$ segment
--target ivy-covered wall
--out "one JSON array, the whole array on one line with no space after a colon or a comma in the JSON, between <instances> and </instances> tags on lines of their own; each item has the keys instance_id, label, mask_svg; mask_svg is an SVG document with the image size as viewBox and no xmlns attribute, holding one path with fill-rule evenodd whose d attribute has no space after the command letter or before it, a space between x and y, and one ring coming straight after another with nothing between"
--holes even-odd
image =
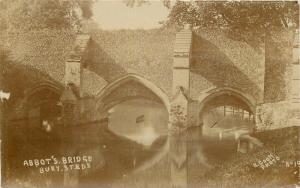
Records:
<instances>
[{"instance_id":1,"label":"ivy-covered wall","mask_svg":"<svg viewBox=\"0 0 300 188\"><path fill-rule=\"evenodd\" d=\"M264 45L257 46L253 46L246 42L230 38L223 33L215 30L199 30L194 33L193 40L193 46L191 68L191 75L190 79L191 85L191 96L196 100L201 92L211 87L228 87L235 88L255 98L257 102L263 101L264 75Z\"/></svg>"},{"instance_id":2,"label":"ivy-covered wall","mask_svg":"<svg viewBox=\"0 0 300 188\"><path fill-rule=\"evenodd\" d=\"M266 45L253 45L249 42L231 38L218 30L194 30L191 65L190 85L192 98L197 99L200 92L213 86L221 87L225 86L236 88L256 99L258 103L285 100L290 89L288 86L292 53L292 32L284 31L266 38ZM87 69L85 78L93 76L92 81L102 83L96 89L100 90L107 84L128 73L136 73L151 81L171 96L173 55L176 31L172 29L155 29L151 30L136 30L94 31L91 36L91 40L83 56L83 65ZM12 62L16 64L21 64L36 70L57 82L63 83L65 61L73 46L75 34L67 30L42 30L25 33L13 33L3 34L2 43L9 51ZM88 91L95 95L100 91ZM87 90L91 90L91 87L84 86Z\"/></svg>"},{"instance_id":3,"label":"ivy-covered wall","mask_svg":"<svg viewBox=\"0 0 300 188\"><path fill-rule=\"evenodd\" d=\"M265 62L265 73L264 102L268 103L271 102L277 102L289 99L289 94L291 90L292 63L293 41L293 32L289 30L284 31L274 31L267 35L265 42L266 53Z\"/></svg>"},{"instance_id":4,"label":"ivy-covered wall","mask_svg":"<svg viewBox=\"0 0 300 188\"><path fill-rule=\"evenodd\" d=\"M293 36L290 31L277 32L273 31L272 37L267 37L265 42L254 44L251 38L247 41L231 38L226 34L216 30L194 30L190 66L190 95L192 99L197 100L201 92L212 87L227 87L234 88L255 99L256 104L277 102L288 100L290 88L291 65ZM160 88L171 98L172 94L172 88L173 60L176 30L172 29L153 29L151 30L127 30L105 31L99 30L91 33L91 39L83 55L82 88L88 96L95 96L108 84L129 73L135 73L145 78ZM21 104L24 97L24 91L42 80L49 80L59 85L64 84L65 62L72 48L75 38L75 34L67 30L42 30L40 31L31 31L27 33L9 33L1 34L1 42L8 54L9 63L7 63L5 81L9 86L8 90L13 93L12 98L14 105Z\"/></svg>"},{"instance_id":5,"label":"ivy-covered wall","mask_svg":"<svg viewBox=\"0 0 300 188\"><path fill-rule=\"evenodd\" d=\"M62 82L64 75L64 71L65 61L72 48L75 37L75 34L67 30L46 30L35 31L31 31L24 33L11 33L5 34L6 38L4 41L5 47L9 50L10 54L10 59L16 64L22 64L27 66L31 66L39 71L49 75L50 77L59 82Z\"/></svg>"},{"instance_id":6,"label":"ivy-covered wall","mask_svg":"<svg viewBox=\"0 0 300 188\"><path fill-rule=\"evenodd\" d=\"M263 104L257 107L257 128L262 130L271 129L277 129L290 126L294 126L296 125L294 121L297 117L300 112L300 108L297 106L292 104L290 100L291 99L292 83L292 76L293 72L292 68L293 58L293 50L294 34L292 30L285 30L281 31L273 31L268 34L265 39L265 68L264 91L264 99Z\"/></svg>"},{"instance_id":7,"label":"ivy-covered wall","mask_svg":"<svg viewBox=\"0 0 300 188\"><path fill-rule=\"evenodd\" d=\"M142 98L142 99L146 99L157 102L162 103L162 102L154 93L144 86L137 82L133 81L128 81L130 82L125 83L119 87L114 90L102 99L103 107L107 110L112 107L127 100Z\"/></svg>"},{"instance_id":8,"label":"ivy-covered wall","mask_svg":"<svg viewBox=\"0 0 300 188\"><path fill-rule=\"evenodd\" d=\"M171 30L154 29L152 30L127 30L105 31L98 31L91 34L91 42L88 47L88 50L84 57L84 64L87 69L93 71L103 78L107 82L109 83L129 73L135 73L142 76L153 83L171 96L172 80L173 47L175 40L175 31Z\"/></svg>"}]
</instances>

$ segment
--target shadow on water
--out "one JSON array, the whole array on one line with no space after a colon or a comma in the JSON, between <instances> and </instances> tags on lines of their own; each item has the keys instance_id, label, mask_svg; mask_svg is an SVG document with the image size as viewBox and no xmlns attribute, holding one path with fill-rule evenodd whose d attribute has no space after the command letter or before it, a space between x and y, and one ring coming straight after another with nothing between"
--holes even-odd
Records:
<instances>
[{"instance_id":1,"label":"shadow on water","mask_svg":"<svg viewBox=\"0 0 300 188\"><path fill-rule=\"evenodd\" d=\"M86 145L82 144L80 140L75 141L78 146L81 146L80 153L88 155L92 154L93 160L91 163L91 169L86 173L79 173L78 179L79 183L79 187L89 185L98 185L96 186L106 185L124 177L129 176L137 170L156 160L157 155L166 152L167 136L161 136L157 139L149 146L145 146L129 139L117 135L108 129L102 129L98 133L99 139L95 140L93 144ZM9 177L12 183L23 185L26 183L33 186L46 186L47 182L50 182L49 186L62 186L64 181L64 172L58 172L40 173L40 167L25 167L23 162L26 160L41 159L46 159L54 155L58 159L63 156L69 156L67 150L61 150L65 147L66 141L61 135L66 130L58 129L53 130L53 132L48 133L41 129L37 128L33 128L20 131L16 131L12 134L10 142L14 144L10 149L10 170ZM69 144L70 153L72 153L73 146Z\"/></svg>"},{"instance_id":2,"label":"shadow on water","mask_svg":"<svg viewBox=\"0 0 300 188\"><path fill-rule=\"evenodd\" d=\"M92 165L92 169L85 174L83 173L78 176L79 183L79 187L88 185L107 186L112 184L118 181L122 182L124 178L132 178L149 170L153 170L152 166L154 166L162 160L168 159L168 147L165 146L168 144L168 135L161 136L154 141L149 147L138 143L125 137L117 135L108 129L100 129L98 139L91 145L81 149L81 153L94 153ZM46 158L52 155L61 156L66 152L58 150L62 144L62 139L59 132L55 132L48 134L41 130L35 130L33 131L28 131L27 134L15 135L16 140L14 140L16 146L16 150L13 154L15 157L11 159L16 162L15 167L15 172L20 175L27 174L26 177L35 184L42 185L50 178L53 186L54 182L63 184L63 173L40 174L38 169L30 170L24 168L22 161L27 159L42 158ZM222 161L223 162L231 158L235 153L235 146L232 140L221 141L207 136L201 137L201 127L195 127L188 130L189 135L188 146L188 153L189 159L196 158L198 162L204 164L204 168L200 169L203 171L211 164ZM162 181L160 171L165 170L160 168L171 168L164 165L162 166L157 166L156 171L149 181ZM157 180L153 179L156 173ZM79 139L76 144L80 145ZM141 169L136 173L136 169ZM143 181L147 181L144 176Z\"/></svg>"},{"instance_id":3,"label":"shadow on water","mask_svg":"<svg viewBox=\"0 0 300 188\"><path fill-rule=\"evenodd\" d=\"M166 148L164 144L168 144L169 136L161 136L149 147L147 147L134 141L118 135L107 129L102 132L100 143L106 147L106 148L103 152L105 163L103 167L94 171L87 176L82 178L81 181L82 185L89 184L98 184L109 185L125 177L132 178L133 182L135 179L135 170L144 165L154 160L157 160L151 165L156 166L154 165L168 156L168 155L161 156L158 160L154 158L161 153L164 153ZM209 166L217 163L224 162L231 159L236 153L236 142L232 139L228 139L220 140L216 138L208 136L201 136L202 128L200 127L191 127L185 132L189 134L187 142L188 150L187 154L189 159L196 158L197 162L203 164L201 171L209 170ZM150 165L146 170L153 170ZM143 181L147 182L146 177L144 177ZM158 176L156 181L161 181ZM151 181L154 181L154 177L151 177ZM160 168L159 165L156 170ZM184 134L184 133L178 136L184 135ZM159 175L159 170L157 172Z\"/></svg>"},{"instance_id":4,"label":"shadow on water","mask_svg":"<svg viewBox=\"0 0 300 188\"><path fill-rule=\"evenodd\" d=\"M126 187L130 183L138 181L138 187L150 184L154 182L160 185L161 181L170 183L170 163L168 163L169 143L169 136L162 134L149 145L145 145L114 132L107 127L103 127L99 122L91 125L82 125L82 128L78 127L72 127L68 130L59 125L52 132L48 133L41 129L37 128L25 129L19 128L18 131L10 130L12 139L11 143L15 143L11 155L11 161L14 161L11 165L14 169L12 177L26 181L30 181L39 187L44 186L47 181L51 181L50 185L57 187L63 185L64 179L64 172L56 172L45 174L39 173L39 168L29 169L24 168L23 163L24 160L46 158L53 155L57 157L65 156L69 153L74 154L73 149L79 151L79 155L91 155L93 159L91 167L87 173L79 173L78 179L78 187L90 185L88 187L114 187L116 182ZM203 165L198 171L205 174L213 164L223 162L231 159L236 153L236 145L234 140L226 139L220 140L217 138L201 134L203 127L192 127L187 130L189 136L187 142L188 149L187 153L189 162L188 166L195 166L195 163ZM73 142L66 148L66 136L69 131ZM120 125L127 127L132 125L124 119ZM121 118L117 115L116 118ZM166 187L165 184L161 187Z\"/></svg>"},{"instance_id":5,"label":"shadow on water","mask_svg":"<svg viewBox=\"0 0 300 188\"><path fill-rule=\"evenodd\" d=\"M100 140L99 141L99 148L94 149L102 149L105 162L103 167L96 169L85 177L82 177L81 182L83 184L94 184L95 182L107 184L115 180L131 174L137 169L153 159L153 158L164 150L167 143L167 136L160 136L152 145L147 147L132 140L126 138L122 136L117 135L108 129L102 131Z\"/></svg>"}]
</instances>

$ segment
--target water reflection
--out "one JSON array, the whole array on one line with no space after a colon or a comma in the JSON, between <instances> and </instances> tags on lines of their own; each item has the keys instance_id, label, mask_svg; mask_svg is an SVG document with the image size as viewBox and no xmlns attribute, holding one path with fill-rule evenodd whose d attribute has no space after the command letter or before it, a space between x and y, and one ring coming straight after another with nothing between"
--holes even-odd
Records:
<instances>
[{"instance_id":1,"label":"water reflection","mask_svg":"<svg viewBox=\"0 0 300 188\"><path fill-rule=\"evenodd\" d=\"M102 162L104 165L99 168L94 168L88 175L80 177L80 183L85 186L88 183L94 183L98 185L106 185L114 182L118 180L131 175L135 172L140 172L155 164L167 154L168 150L168 139L166 135L158 137L151 145L147 146L139 143L131 139L116 134L108 129L106 129L101 132L101 138L99 141L99 146L92 149L94 151L100 151L101 155L103 155L102 161L94 161L94 164L91 165L95 167L95 164Z\"/></svg>"},{"instance_id":2,"label":"water reflection","mask_svg":"<svg viewBox=\"0 0 300 188\"><path fill-rule=\"evenodd\" d=\"M105 133L103 141L107 147L104 153L106 164L102 171L101 177L105 177L111 181L126 175L126 176L139 169L145 170L147 167L151 167L169 153L168 143L169 139L167 135L168 131L167 125L168 121L168 114L163 105L158 103L141 99L127 101L116 106L110 110L110 118L108 128ZM204 123L203 127L194 127L188 130L188 157L192 162L194 157L197 162L203 165L202 171L205 172L212 165L221 161L222 162L229 159L235 155L237 150L237 137L242 134L251 134L253 127L253 120L250 113L237 108L232 108L224 112L224 106L220 114L220 108L211 109L203 114ZM232 109L232 113L227 112Z\"/></svg>"},{"instance_id":3,"label":"water reflection","mask_svg":"<svg viewBox=\"0 0 300 188\"><path fill-rule=\"evenodd\" d=\"M136 141L141 144L148 146L150 146L159 136L159 134L155 132L154 128L148 125L140 128L137 133L125 136L128 137L128 138Z\"/></svg>"},{"instance_id":4,"label":"water reflection","mask_svg":"<svg viewBox=\"0 0 300 188\"><path fill-rule=\"evenodd\" d=\"M81 184L96 182L105 185L128 176L135 172L140 172L154 165L168 153L168 113L163 104L143 99L134 99L118 104L109 110L109 116L108 129L102 129L99 138L99 146L93 149L102 151L104 164L101 168L95 169L87 176L81 178Z\"/></svg>"},{"instance_id":5,"label":"water reflection","mask_svg":"<svg viewBox=\"0 0 300 188\"><path fill-rule=\"evenodd\" d=\"M215 108L203 113L204 126L203 127L203 135L216 138L220 140L235 140L242 134L249 134L253 131L254 127L254 122L253 115L249 112L240 108L229 106L222 106Z\"/></svg>"},{"instance_id":6,"label":"water reflection","mask_svg":"<svg viewBox=\"0 0 300 188\"><path fill-rule=\"evenodd\" d=\"M167 135L168 127L167 129L168 117L168 113L163 104L158 103L143 99L137 99L133 100L130 100L117 105L110 110L111 114L108 126L110 130L118 135L123 136L138 143L146 146L150 146L156 139L163 135Z\"/></svg>"},{"instance_id":7,"label":"water reflection","mask_svg":"<svg viewBox=\"0 0 300 188\"><path fill-rule=\"evenodd\" d=\"M126 177L134 177L133 172L144 173L153 170L153 166L159 164L154 174L157 174L157 180L161 182L161 171L168 172L169 164L164 162L162 165L159 161L168 161L169 147L170 138L168 136L168 115L167 111L163 105L158 103L142 99L123 102L110 110L111 114L109 121L108 128L104 128L100 131L96 141L91 144L87 145L79 150L83 154L93 156L92 170L85 174L79 174L79 184L85 186L89 184L93 184L99 186L110 184ZM253 127L253 123L250 118L250 114L246 115L247 118L239 118L240 114L236 113L237 115L221 113L216 109L205 112L203 116L204 123L203 127L195 127L188 129L188 149L182 154L187 154L190 167L196 166L196 163L201 165L197 170L198 175L201 171L204 175L214 164L222 162L231 158L236 154L237 148L236 136L240 134L247 134L251 132ZM39 142L30 142L30 146L24 148L31 148L41 143L44 143L40 150L41 153L47 156L52 154L49 150L53 144L53 152L57 148L58 144L54 144L53 140L59 140L54 136L55 130L49 132L42 131L28 137L36 138L36 134L40 136ZM53 182L58 182L59 177L62 184L62 177L58 175L53 176ZM18 149L15 156L22 156ZM29 155L34 151L28 151L28 158L33 158ZM148 178L142 178L144 182ZM51 140L47 141L48 136ZM16 161L22 161L17 158ZM152 182L156 180L150 179ZM183 139L183 146L185 144Z\"/></svg>"}]
</instances>

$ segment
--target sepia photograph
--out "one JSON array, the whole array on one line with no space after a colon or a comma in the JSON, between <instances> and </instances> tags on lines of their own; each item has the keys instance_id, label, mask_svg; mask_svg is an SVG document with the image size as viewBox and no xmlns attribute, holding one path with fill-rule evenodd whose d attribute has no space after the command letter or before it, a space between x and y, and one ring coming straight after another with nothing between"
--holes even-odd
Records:
<instances>
[{"instance_id":1,"label":"sepia photograph","mask_svg":"<svg viewBox=\"0 0 300 188\"><path fill-rule=\"evenodd\" d=\"M300 104L299 1L287 0L260 1L255 0L93 0L0 0L0 133L1 163L0 188L300 188Z\"/></svg>"}]
</instances>

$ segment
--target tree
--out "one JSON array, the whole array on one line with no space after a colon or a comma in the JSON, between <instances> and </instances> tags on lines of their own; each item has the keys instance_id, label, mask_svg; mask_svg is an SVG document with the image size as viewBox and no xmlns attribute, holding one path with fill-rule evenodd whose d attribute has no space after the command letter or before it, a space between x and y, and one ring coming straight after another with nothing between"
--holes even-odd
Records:
<instances>
[{"instance_id":1,"label":"tree","mask_svg":"<svg viewBox=\"0 0 300 188\"><path fill-rule=\"evenodd\" d=\"M150 3L150 1L148 0L123 0L127 6L132 7L137 6L141 6L145 4ZM166 7L169 8L171 7L171 0L161 0Z\"/></svg>"},{"instance_id":2,"label":"tree","mask_svg":"<svg viewBox=\"0 0 300 188\"><path fill-rule=\"evenodd\" d=\"M299 7L296 1L280 1L266 2L250 1L246 2L232 1L201 1L187 2L177 1L171 9L167 23L172 24L181 25L187 23L194 25L192 26L209 27L217 27L225 29L243 31L251 31L258 32L272 29L276 29L292 27L299 28Z\"/></svg>"},{"instance_id":3,"label":"tree","mask_svg":"<svg viewBox=\"0 0 300 188\"><path fill-rule=\"evenodd\" d=\"M175 4L171 7L171 0L161 0L162 2L170 11L168 18L163 24L163 26L172 26L181 27L185 24L190 24L194 27L220 29L233 36L241 39L253 36L258 39L262 39L265 33L267 33L273 30L278 30L288 28L296 29L299 28L299 6L296 1L228 1L182 1L176 0ZM139 6L151 1L145 0L126 0L126 4L129 6Z\"/></svg>"},{"instance_id":4,"label":"tree","mask_svg":"<svg viewBox=\"0 0 300 188\"><path fill-rule=\"evenodd\" d=\"M52 29L76 29L80 28L80 24L81 18L87 19L92 17L92 13L91 8L94 1L92 0L0 0L0 11L1 9L0 17L1 29L18 30L27 30Z\"/></svg>"}]
</instances>

